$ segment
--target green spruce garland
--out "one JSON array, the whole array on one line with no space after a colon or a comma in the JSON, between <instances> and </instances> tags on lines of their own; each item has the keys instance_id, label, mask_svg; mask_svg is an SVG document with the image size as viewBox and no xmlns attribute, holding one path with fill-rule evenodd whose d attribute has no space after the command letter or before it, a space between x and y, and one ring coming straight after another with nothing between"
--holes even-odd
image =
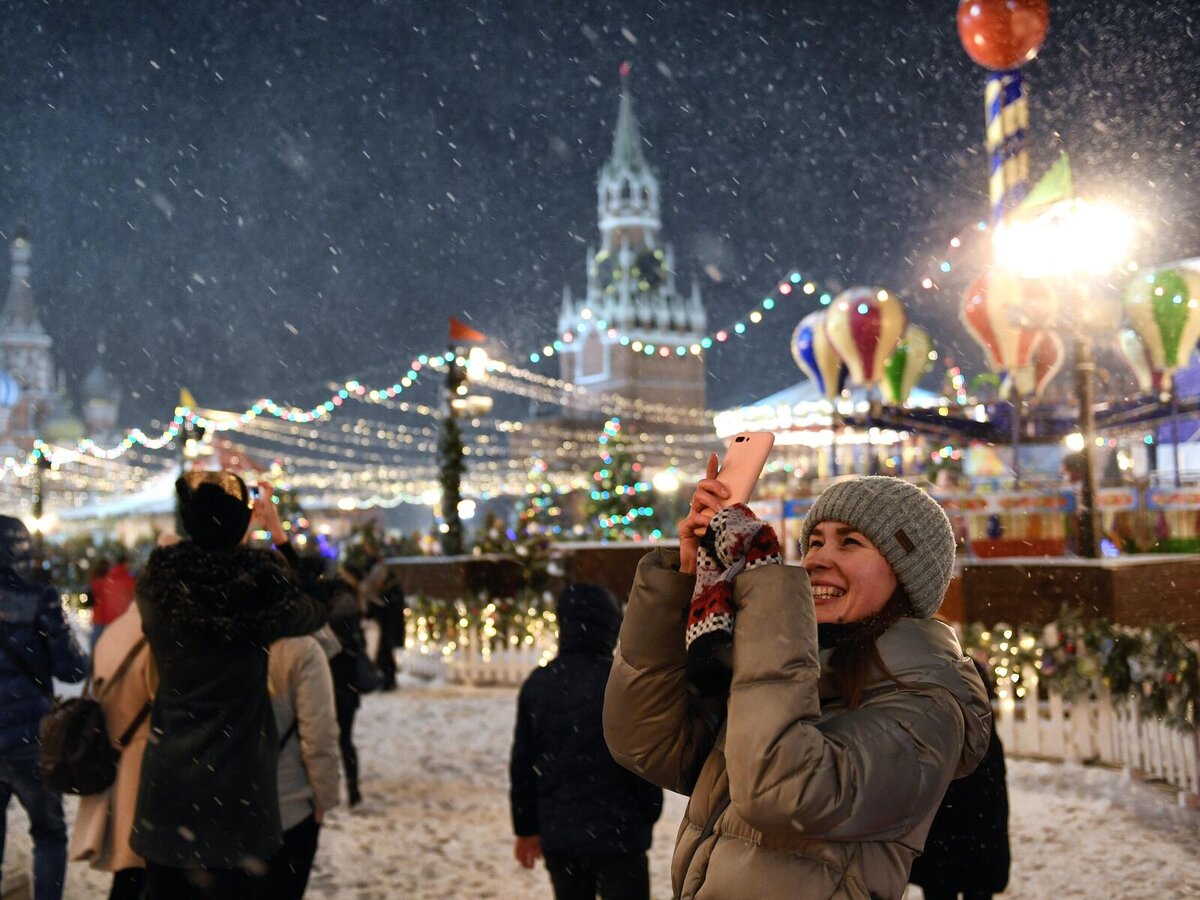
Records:
<instances>
[{"instance_id":1,"label":"green spruce garland","mask_svg":"<svg viewBox=\"0 0 1200 900\"><path fill-rule=\"evenodd\" d=\"M1042 628L1027 626L1015 628L1000 623L989 630L977 623L969 626L964 636L964 651L985 656L998 678L1019 697L1024 697L1030 668L1036 669L1039 684L1069 700L1093 698L1106 690L1117 703L1134 703L1142 716L1159 719L1177 728L1195 730L1200 721L1200 649L1166 623L1143 628L1124 626L1102 619L1084 621L1078 609L1064 609L1056 621Z\"/></svg>"}]
</instances>

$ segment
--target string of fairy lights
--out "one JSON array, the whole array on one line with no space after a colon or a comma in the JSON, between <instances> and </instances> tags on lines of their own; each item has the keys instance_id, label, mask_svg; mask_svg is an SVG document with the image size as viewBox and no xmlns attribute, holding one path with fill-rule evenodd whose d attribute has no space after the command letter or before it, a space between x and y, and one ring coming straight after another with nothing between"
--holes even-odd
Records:
<instances>
[{"instance_id":1,"label":"string of fairy lights","mask_svg":"<svg viewBox=\"0 0 1200 900\"><path fill-rule=\"evenodd\" d=\"M151 479L174 472L178 463L173 452L188 426L203 428L209 436L237 433L239 452L272 474L282 475L287 487L306 491L306 503L343 508L386 507L408 502L429 503L437 488L437 466L419 463L436 452L439 412L434 406L397 398L416 385L423 370L445 372L448 356L416 357L408 373L393 385L374 389L352 380L335 387L328 399L307 409L286 406L266 397L240 413L195 406L178 408L172 421L155 434L133 428L111 447L85 440L70 448L39 443L26 459L6 459L0 478L4 494L12 491L12 481L30 477L43 457L54 464L43 474L60 505L79 505L103 495L131 493L146 486ZM468 490L481 498L528 491L528 459L512 460L500 439L524 431L528 423L513 420L468 418L466 455L472 458ZM566 382L494 361L480 381L492 390L513 392L532 387L548 400L560 401L566 391L581 399L585 393ZM570 442L595 439L589 431L551 426L529 441L530 449L570 461ZM703 438L689 434L665 436L639 432L631 443L640 453L660 448L668 436L681 454ZM341 418L350 399L417 418L417 423L387 421L374 417ZM587 472L570 469L547 477L555 495L586 487ZM596 399L595 405L667 416L668 406ZM673 410L676 421L691 421L709 415L702 410ZM207 443L204 453L221 452Z\"/></svg>"},{"instance_id":2,"label":"string of fairy lights","mask_svg":"<svg viewBox=\"0 0 1200 900\"><path fill-rule=\"evenodd\" d=\"M437 450L439 407L406 396L430 372L443 373L450 364L465 365L466 360L448 353L415 355L392 384L371 387L354 378L333 386L327 398L305 409L262 398L239 413L181 404L169 422L154 432L135 427L109 447L87 438L72 446L53 446L40 442L23 458L9 457L0 462L0 482L28 480L49 459L49 488L60 501L77 504L96 495L130 493L178 466L172 452L190 432L200 428L209 435L235 432L250 455L261 454L276 472L286 471L289 482L316 492L364 488L373 483L385 489L368 497L369 505L393 505L427 497L436 484L436 467L394 463L405 454L428 457ZM666 425L699 427L697 431L681 430L670 436L643 432L626 436L633 452L666 452L684 461L701 462L711 442L712 411L647 403L610 394L591 395L579 385L498 359L491 359L475 379L487 389L550 404L563 404L633 421L650 420ZM646 344L626 335L615 334L617 344L647 355L693 355L747 333L774 313L794 308L794 299L805 298L827 307L834 296L822 281L793 270L751 309L696 342L665 345ZM531 431L530 423L517 420L469 418L467 455L474 457L469 486L482 495L528 488L529 458L513 461L499 439ZM570 460L580 445L596 439L593 431L556 425L537 425L526 450ZM408 424L361 417L334 423L351 401L426 420L426 424ZM954 266L950 257L965 245L964 230L950 240L944 258L917 282L922 291L937 291ZM587 473L572 471L552 485L556 493L579 488ZM966 402L965 375L952 369L949 373L960 402ZM563 349L557 341L528 357L535 364ZM986 232L986 222L971 228Z\"/></svg>"}]
</instances>

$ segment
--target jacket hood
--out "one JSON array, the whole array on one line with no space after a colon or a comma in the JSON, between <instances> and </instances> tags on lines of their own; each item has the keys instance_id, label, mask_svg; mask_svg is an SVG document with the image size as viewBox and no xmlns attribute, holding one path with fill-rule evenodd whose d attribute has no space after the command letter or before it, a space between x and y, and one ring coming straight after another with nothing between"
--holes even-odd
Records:
<instances>
[{"instance_id":1,"label":"jacket hood","mask_svg":"<svg viewBox=\"0 0 1200 900\"><path fill-rule=\"evenodd\" d=\"M610 592L600 586L589 584L569 584L559 595L556 605L556 614L558 618L560 652L586 652L607 654L611 655L616 644L621 622L621 614L616 601Z\"/></svg>"},{"instance_id":2,"label":"jacket hood","mask_svg":"<svg viewBox=\"0 0 1200 900\"><path fill-rule=\"evenodd\" d=\"M27 578L32 570L33 560L33 545L30 533L22 521L14 517L0 515L0 570L10 569L22 578Z\"/></svg>"},{"instance_id":3,"label":"jacket hood","mask_svg":"<svg viewBox=\"0 0 1200 900\"><path fill-rule=\"evenodd\" d=\"M963 654L954 630L944 623L931 619L901 618L877 639L877 647L884 663L899 682L946 689L954 698L962 711L964 726L964 742L955 778L970 774L986 754L992 729L992 712L987 690L972 661ZM882 673L875 672L869 681L866 690L894 686ZM828 660L829 650L821 653L823 664Z\"/></svg>"},{"instance_id":4,"label":"jacket hood","mask_svg":"<svg viewBox=\"0 0 1200 900\"><path fill-rule=\"evenodd\" d=\"M295 582L279 557L269 551L241 546L216 550L203 548L190 540L153 550L138 584L138 596L154 607L158 615L172 624L178 634L189 634L199 638L222 640L245 634L247 625L266 625L275 614L275 607L282 593L298 591Z\"/></svg>"}]
</instances>

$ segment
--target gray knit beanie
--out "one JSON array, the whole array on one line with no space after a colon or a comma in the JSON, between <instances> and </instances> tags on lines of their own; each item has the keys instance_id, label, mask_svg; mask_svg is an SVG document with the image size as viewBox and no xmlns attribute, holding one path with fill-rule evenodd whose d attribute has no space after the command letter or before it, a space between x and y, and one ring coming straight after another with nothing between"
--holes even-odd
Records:
<instances>
[{"instance_id":1,"label":"gray knit beanie","mask_svg":"<svg viewBox=\"0 0 1200 900\"><path fill-rule=\"evenodd\" d=\"M827 521L844 522L866 536L886 559L911 602L914 617L929 618L938 610L951 580L956 544L952 527L940 505L919 487L897 478L885 476L866 476L834 484L820 495L804 520L800 540L801 554L807 554L810 535L817 524Z\"/></svg>"}]
</instances>

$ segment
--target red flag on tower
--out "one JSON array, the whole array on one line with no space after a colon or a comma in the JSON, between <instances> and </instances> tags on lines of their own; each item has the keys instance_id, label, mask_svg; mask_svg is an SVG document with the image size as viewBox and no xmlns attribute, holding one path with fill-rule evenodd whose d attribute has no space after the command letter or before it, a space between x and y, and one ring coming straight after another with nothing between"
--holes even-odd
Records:
<instances>
[{"instance_id":1,"label":"red flag on tower","mask_svg":"<svg viewBox=\"0 0 1200 900\"><path fill-rule=\"evenodd\" d=\"M631 71L632 63L629 61L625 61L620 64L619 73L621 78L627 78Z\"/></svg>"},{"instance_id":2,"label":"red flag on tower","mask_svg":"<svg viewBox=\"0 0 1200 900\"><path fill-rule=\"evenodd\" d=\"M476 343L483 343L487 341L487 336L481 332L469 326L453 316L449 319L449 340L451 344Z\"/></svg>"}]
</instances>

